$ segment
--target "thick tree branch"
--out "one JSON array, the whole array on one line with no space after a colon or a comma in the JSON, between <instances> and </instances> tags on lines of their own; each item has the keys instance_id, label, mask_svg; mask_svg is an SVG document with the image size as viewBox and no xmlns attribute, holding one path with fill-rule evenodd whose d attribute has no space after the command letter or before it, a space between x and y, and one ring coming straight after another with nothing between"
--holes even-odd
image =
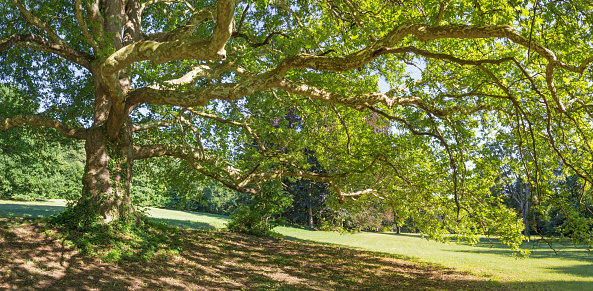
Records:
<instances>
[{"instance_id":1,"label":"thick tree branch","mask_svg":"<svg viewBox=\"0 0 593 291\"><path fill-rule=\"evenodd\" d=\"M593 63L593 56L591 56L583 60L579 66L571 66L559 61L557 62L558 66L562 68L575 73L582 74L588 68L591 63Z\"/></svg>"},{"instance_id":2,"label":"thick tree branch","mask_svg":"<svg viewBox=\"0 0 593 291\"><path fill-rule=\"evenodd\" d=\"M237 74L237 75L245 78L253 76L233 62L226 62L217 65L212 63L195 66L190 71L180 78L164 81L163 86L156 84L149 87L154 89L169 90L185 88L190 89L195 86L195 85L200 78L209 79L219 79L223 73L230 70Z\"/></svg>"},{"instance_id":3,"label":"thick tree branch","mask_svg":"<svg viewBox=\"0 0 593 291\"><path fill-rule=\"evenodd\" d=\"M133 63L145 60L149 60L154 64L158 64L176 60L189 59L201 60L222 59L226 58L226 52L224 48L232 33L232 24L234 9L234 0L222 0L218 2L216 24L213 32L209 38L200 38L182 39L171 41L162 42L150 40L137 42L124 47L109 56L100 66L101 72L104 76L108 76Z\"/></svg>"},{"instance_id":4,"label":"thick tree branch","mask_svg":"<svg viewBox=\"0 0 593 291\"><path fill-rule=\"evenodd\" d=\"M508 61L512 61L515 59L512 57L508 57L497 59L473 60L469 60L463 59L447 54L435 53L425 50L421 49L411 46L406 47L388 48L379 50L375 52L376 56L387 54L402 53L412 53L423 56L427 58L436 59L446 60L457 63L461 65L471 65L475 66L485 64L491 64L498 65Z\"/></svg>"},{"instance_id":5,"label":"thick tree branch","mask_svg":"<svg viewBox=\"0 0 593 291\"><path fill-rule=\"evenodd\" d=\"M92 33L98 40L98 44L100 48L105 41L104 28L104 19L103 14L100 7L100 0L88 0L87 3L87 16L90 21L90 28Z\"/></svg>"},{"instance_id":6,"label":"thick tree branch","mask_svg":"<svg viewBox=\"0 0 593 291\"><path fill-rule=\"evenodd\" d=\"M149 41L162 42L166 42L184 39L190 36L199 24L203 22L208 20L212 20L216 19L217 11L217 5L213 4L194 12L188 21L184 25L177 28L171 31L165 32L160 32L148 34L144 36L144 40ZM151 1L143 4L140 13L144 10L148 3L153 2ZM186 5L190 5L187 2Z\"/></svg>"},{"instance_id":7,"label":"thick tree branch","mask_svg":"<svg viewBox=\"0 0 593 291\"><path fill-rule=\"evenodd\" d=\"M205 175L213 178L228 187L235 190L246 193L257 193L256 189L240 187L235 181L238 181L241 177L240 170L234 168L228 165L226 161L221 160L216 156L211 156L204 154L204 152L196 150L188 146L180 145L170 145L156 144L158 145L138 146L134 146L134 159L138 160L142 159L166 156L176 157L186 161L197 171ZM205 164L216 167L218 171L224 172L229 178L227 179L209 170L202 165Z\"/></svg>"},{"instance_id":8,"label":"thick tree branch","mask_svg":"<svg viewBox=\"0 0 593 291\"><path fill-rule=\"evenodd\" d=\"M172 126L176 123L172 121L164 121L160 120L158 121L150 122L139 124L134 124L132 127L132 131L135 132L153 129L161 127L168 127Z\"/></svg>"},{"instance_id":9,"label":"thick tree branch","mask_svg":"<svg viewBox=\"0 0 593 291\"><path fill-rule=\"evenodd\" d=\"M339 195L344 196L360 196L368 192L343 193L337 184L334 180L338 178L344 178L343 174L333 175L323 175L294 168L268 169L261 171L256 171L252 170L247 173L243 173L242 171L227 164L227 162L214 155L209 155L185 145L169 145L157 144L159 145L137 146L134 147L134 159L138 160L143 159L166 156L176 157L186 161L196 170L205 175L213 178L231 189L246 193L258 193L258 189L247 187L247 186L275 179L286 177L300 177L319 182L331 183ZM223 172L229 178L226 178L215 172ZM373 166L377 160L376 158L369 167ZM210 170L209 167L215 167L215 170ZM204 164L210 166L205 168Z\"/></svg>"},{"instance_id":10,"label":"thick tree branch","mask_svg":"<svg viewBox=\"0 0 593 291\"><path fill-rule=\"evenodd\" d=\"M193 39L186 39L162 43L153 41L142 41L127 45L109 56L99 66L99 73L103 83L108 90L111 98L112 106L107 124L108 134L111 140L116 137L125 120L124 116L139 103L128 102L119 82L119 71L132 63L143 60L150 60L154 63L160 63L174 60L189 59L207 60L226 57L225 44L231 36L233 15L235 5L233 0L220 0L218 4L216 25L213 32L209 38ZM150 92L142 92L144 97L151 97L155 104L168 104L167 101L177 99L181 94L168 91L157 94L149 88L144 88ZM187 104L183 107L204 105L198 99L198 103Z\"/></svg>"},{"instance_id":11,"label":"thick tree branch","mask_svg":"<svg viewBox=\"0 0 593 291\"><path fill-rule=\"evenodd\" d=\"M373 44L361 50L343 57L333 57L304 54L297 55L286 58L282 64L276 70L281 74L295 68L301 68L318 70L341 71L350 70L361 66L371 61L387 49L395 46L407 36L414 36L421 41L425 41L448 38L453 39L498 38L506 38L515 43L530 49L536 52L545 58L551 63L557 63L556 55L550 50L536 42L530 41L526 38L522 36L510 26L506 25L487 25L479 26L457 25L429 26L420 24L403 24L394 29L384 37ZM396 49L391 52L397 52Z\"/></svg>"},{"instance_id":12,"label":"thick tree branch","mask_svg":"<svg viewBox=\"0 0 593 291\"><path fill-rule=\"evenodd\" d=\"M35 126L40 126L53 128L57 130L62 136L75 139L87 139L87 130L82 128L73 128L66 125L55 119L45 117L37 115L17 115L9 118L0 117L0 130L5 130L24 124Z\"/></svg>"},{"instance_id":13,"label":"thick tree branch","mask_svg":"<svg viewBox=\"0 0 593 291\"><path fill-rule=\"evenodd\" d=\"M271 40L274 35L281 35L285 37L288 37L288 35L281 32L274 31L267 36L264 41L258 43L251 40L246 34L238 32L234 32L231 37L240 38L244 38L251 47L255 48L269 44Z\"/></svg>"},{"instance_id":14,"label":"thick tree branch","mask_svg":"<svg viewBox=\"0 0 593 291\"><path fill-rule=\"evenodd\" d=\"M385 94L377 92L362 94L344 95L339 93L331 92L305 84L297 84L287 80L282 80L276 87L284 90L290 93L310 97L314 99L329 103L339 104L359 110L363 110L377 104L382 104L390 108L397 105L402 106L415 106L427 112L440 117L457 113L466 114L471 114L481 110L487 110L492 109L488 106L482 105L470 108L459 106L455 106L443 109L438 108L428 103L419 97L409 96L397 96Z\"/></svg>"},{"instance_id":15,"label":"thick tree branch","mask_svg":"<svg viewBox=\"0 0 593 291\"><path fill-rule=\"evenodd\" d=\"M215 99L231 101L239 99L255 92L273 88L277 80L273 74L269 73L263 73L245 79L237 83L219 84L213 84L204 88L200 88L190 91L161 90L149 87L141 88L130 92L127 97L127 106L132 107L142 103L148 103L164 105L172 105L184 107L196 107L205 105L211 100Z\"/></svg>"},{"instance_id":16,"label":"thick tree branch","mask_svg":"<svg viewBox=\"0 0 593 291\"><path fill-rule=\"evenodd\" d=\"M10 49L13 46L23 47L39 51L44 51L56 54L68 60L76 63L90 70L91 64L92 56L74 50L69 47L62 46L62 45L49 42L37 35L31 34L16 34L4 39L0 39L0 52Z\"/></svg>"}]
</instances>

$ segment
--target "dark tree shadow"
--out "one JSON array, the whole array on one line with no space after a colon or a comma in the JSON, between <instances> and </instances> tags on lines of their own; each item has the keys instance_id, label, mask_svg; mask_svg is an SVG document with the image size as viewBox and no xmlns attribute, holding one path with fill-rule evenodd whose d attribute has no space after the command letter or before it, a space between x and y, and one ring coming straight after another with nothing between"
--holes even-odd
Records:
<instances>
[{"instance_id":1,"label":"dark tree shadow","mask_svg":"<svg viewBox=\"0 0 593 291\"><path fill-rule=\"evenodd\" d=\"M171 219L159 218L155 218L149 217L149 219L154 221L157 222L165 223L171 226L187 229L205 229L213 230L217 228L214 225L207 223L188 220Z\"/></svg>"},{"instance_id":2,"label":"dark tree shadow","mask_svg":"<svg viewBox=\"0 0 593 291\"><path fill-rule=\"evenodd\" d=\"M50 216L54 214L58 214L64 211L65 207L61 206L30 205L12 204L0 204L0 217L24 217L41 218Z\"/></svg>"},{"instance_id":3,"label":"dark tree shadow","mask_svg":"<svg viewBox=\"0 0 593 291\"><path fill-rule=\"evenodd\" d=\"M309 290L483 290L542 289L528 283L506 283L492 282L453 270L433 265L413 263L394 256L342 247L281 239L262 238L226 232L187 229L177 232L181 244L179 253L158 255L149 261L124 261L117 264L103 262L96 258L86 256L51 236L43 224L28 223L15 225L2 220L0 226L0 289L33 290L83 290L87 289L110 290ZM583 287L583 282L559 282L568 289Z\"/></svg>"}]
</instances>

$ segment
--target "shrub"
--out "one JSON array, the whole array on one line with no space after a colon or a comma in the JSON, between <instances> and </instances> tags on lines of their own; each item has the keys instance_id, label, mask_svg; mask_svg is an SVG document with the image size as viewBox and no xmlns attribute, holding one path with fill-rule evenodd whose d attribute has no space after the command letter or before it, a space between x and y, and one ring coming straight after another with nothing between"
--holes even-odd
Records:
<instances>
[{"instance_id":1,"label":"shrub","mask_svg":"<svg viewBox=\"0 0 593 291\"><path fill-rule=\"evenodd\" d=\"M282 190L281 185L278 181L269 181L262 184L261 195L255 195L244 205L239 206L231 215L231 220L227 223L227 227L230 231L239 232L260 236L279 236L271 230L277 226L285 223L285 219L281 215L286 207L290 206L292 202L292 197Z\"/></svg>"}]
</instances>

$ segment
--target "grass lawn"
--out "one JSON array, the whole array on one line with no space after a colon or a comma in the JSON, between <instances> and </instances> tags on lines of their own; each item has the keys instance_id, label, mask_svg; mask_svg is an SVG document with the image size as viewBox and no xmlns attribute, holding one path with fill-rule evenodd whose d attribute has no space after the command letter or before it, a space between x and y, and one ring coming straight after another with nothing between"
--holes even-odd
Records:
<instances>
[{"instance_id":1,"label":"grass lawn","mask_svg":"<svg viewBox=\"0 0 593 291\"><path fill-rule=\"evenodd\" d=\"M430 269L424 262L435 263L444 267L471 273L480 279L502 282L502 285L472 285L475 279L466 278L459 274L452 289L469 289L500 288L546 290L593 290L593 255L583 248L557 245L558 256L546 245L526 243L522 246L532 251L529 259L514 258L511 251L505 246L484 239L475 247L455 243L443 244L426 240L415 234L387 234L371 233L345 234L317 231L288 227L280 227L275 229L290 240L308 242L300 247L292 247L295 252L293 257L299 258L310 257L309 264L343 264L341 255L332 258L322 255L337 252L335 246L347 246L389 254L387 258L379 254L379 257L400 262L415 262ZM222 228L229 217L206 214L149 208L146 213L160 221L186 228L211 229ZM0 201L0 216L33 217L42 217L61 211L64 202L54 201L29 203ZM308 249L309 243L321 243L333 246L322 252L320 258L312 246L311 254L297 252L297 249ZM384 263L377 263L378 268L372 269L372 263L357 266L378 278L383 278L377 270L385 269L384 259L376 259ZM367 277L353 276L360 282L355 289L374 288ZM324 289L322 284L318 286L314 279L309 285L289 285L293 287L300 286L305 289ZM450 282L452 278L442 279L448 271L441 271L429 276ZM285 240L273 241L268 247L277 248L283 244L292 245ZM236 235L217 232L201 232L210 236L234 236ZM422 276L413 280L424 280L422 284L429 289L435 286L425 283L427 276ZM364 253L365 260L370 261L376 260L370 253ZM230 252L241 257L242 252L230 248L225 252ZM352 257L356 252L343 248L336 248L342 252L348 252ZM347 275L354 276L348 271L343 270L342 280ZM337 283L333 287L325 286L329 289L339 289L341 285ZM277 253L269 253L265 256L275 257ZM340 281L338 277L332 277L334 282ZM238 236L229 240L245 239ZM376 287L385 286L377 282ZM278 266L273 263L267 267ZM264 240L269 245L271 240ZM347 264L354 264L351 260ZM257 257L264 254L260 252ZM304 277L294 276L300 279Z\"/></svg>"},{"instance_id":2,"label":"grass lawn","mask_svg":"<svg viewBox=\"0 0 593 291\"><path fill-rule=\"evenodd\" d=\"M580 247L556 245L558 256L545 244L524 243L522 247L531 251L531 256L527 259L513 257L513 252L506 246L496 242L492 243L485 238L475 247L454 243L444 244L426 240L415 234L390 234L370 233L346 234L342 235L334 233L309 231L285 227L280 227L278 231L288 238L349 246L369 250L404 256L409 256L421 261L436 263L447 267L470 272L485 278L508 283L509 286L529 286L537 290L593 290L593 254Z\"/></svg>"}]
</instances>

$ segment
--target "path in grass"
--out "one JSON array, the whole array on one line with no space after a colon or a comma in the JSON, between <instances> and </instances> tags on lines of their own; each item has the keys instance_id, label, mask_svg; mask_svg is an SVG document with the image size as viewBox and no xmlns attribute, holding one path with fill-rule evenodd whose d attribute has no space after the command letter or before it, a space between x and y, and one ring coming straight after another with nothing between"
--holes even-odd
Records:
<instances>
[{"instance_id":1,"label":"path in grass","mask_svg":"<svg viewBox=\"0 0 593 291\"><path fill-rule=\"evenodd\" d=\"M508 247L496 243L492 244L484 240L474 247L454 243L443 244L421 239L418 235L404 234L400 235L372 233L342 234L279 226L276 230L290 239L348 246L388 253L404 257L412 257L420 261L437 263L447 267L469 272L494 280L507 282L511 285L521 286L523 282L537 289L562 290L593 290L593 255L582 248L558 245L559 255L557 256L545 245L534 246L530 243L525 243L522 248L529 248L533 255L528 259L515 259ZM158 220L183 227L196 228L222 228L229 217L215 215L149 208L146 213ZM6 208L11 208L13 215L22 216L28 211L28 216L37 217L59 212L60 201L29 203L15 203L5 204L0 200L0 216L6 215ZM18 207L29 207L23 209Z\"/></svg>"}]
</instances>

